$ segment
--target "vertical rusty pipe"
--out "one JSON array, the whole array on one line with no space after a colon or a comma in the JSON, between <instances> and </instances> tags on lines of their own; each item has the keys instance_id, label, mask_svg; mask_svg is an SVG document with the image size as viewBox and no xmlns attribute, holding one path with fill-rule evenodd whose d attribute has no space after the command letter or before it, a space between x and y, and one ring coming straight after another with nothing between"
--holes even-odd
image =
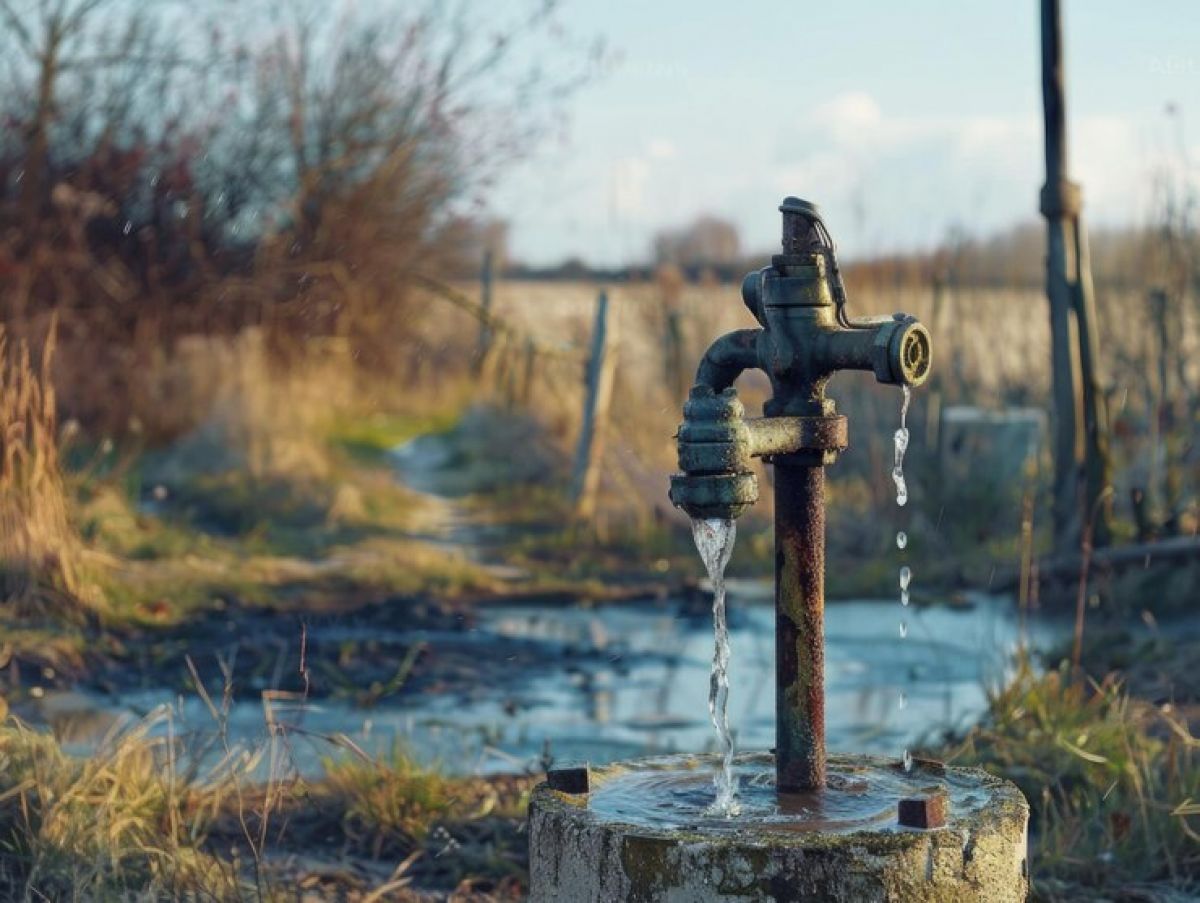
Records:
<instances>
[{"instance_id":1,"label":"vertical rusty pipe","mask_svg":"<svg viewBox=\"0 0 1200 903\"><path fill-rule=\"evenodd\" d=\"M798 792L824 787L826 766L824 703L824 563L825 541L824 468L819 464L805 463L807 456L797 455L774 458L775 506L776 656L776 749L777 783L779 792Z\"/></svg>"}]
</instances>

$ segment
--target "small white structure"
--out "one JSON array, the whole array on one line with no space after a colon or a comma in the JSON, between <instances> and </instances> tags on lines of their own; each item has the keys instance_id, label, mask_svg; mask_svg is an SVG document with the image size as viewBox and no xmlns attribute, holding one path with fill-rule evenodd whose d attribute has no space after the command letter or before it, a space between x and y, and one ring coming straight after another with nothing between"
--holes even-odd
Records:
<instances>
[{"instance_id":1,"label":"small white structure","mask_svg":"<svg viewBox=\"0 0 1200 903\"><path fill-rule=\"evenodd\" d=\"M995 484L1006 483L1036 472L1048 429L1046 412L1038 408L1026 407L991 410L970 406L949 406L942 409L939 432L939 461L941 474L948 479L986 479Z\"/></svg>"}]
</instances>

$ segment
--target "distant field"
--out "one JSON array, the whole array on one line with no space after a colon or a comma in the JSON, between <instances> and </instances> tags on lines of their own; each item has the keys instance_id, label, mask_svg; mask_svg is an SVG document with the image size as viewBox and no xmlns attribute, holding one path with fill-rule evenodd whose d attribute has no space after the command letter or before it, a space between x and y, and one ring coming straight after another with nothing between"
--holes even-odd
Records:
<instances>
[{"instance_id":1,"label":"distant field","mask_svg":"<svg viewBox=\"0 0 1200 903\"><path fill-rule=\"evenodd\" d=\"M627 498L638 495L665 514L665 478L675 465L673 436L690 376L709 342L728 330L755 325L734 285L686 285L671 306L658 285L648 282L604 286L609 294L619 360L609 454L621 465L611 475L610 490ZM860 291L849 285L851 316L886 315L900 310L917 315L931 330L934 341L934 375L927 387L916 393L910 423L924 423L946 404L966 404L989 408L1029 405L1049 409L1049 323L1045 295L1033 288L964 287L945 290L875 287ZM536 411L569 450L578 429L583 367L599 284L587 282L501 281L495 285L493 310L514 329L515 337L498 341L498 359L505 360L495 385L519 376L532 383L524 402ZM1152 453L1146 439L1157 390L1157 375L1144 365L1156 342L1143 298L1133 292L1105 292L1096 293L1100 312L1103 374L1109 391L1110 416L1118 434L1114 445L1121 495L1144 477ZM899 393L876 385L868 374L845 374L834 380L829 392L851 421L851 448L839 465L839 474L856 473L868 480L878 505L886 494L892 432L898 419ZM669 309L678 311L683 376L672 386L665 350ZM738 385L749 412L756 413L768 387L760 374L747 374ZM463 329L473 336L478 324L457 311L450 319L461 342ZM1192 352L1192 379L1196 379L1198 331L1191 327L1181 339ZM529 367L523 351L526 336L548 352ZM927 456L922 434L914 435L914 460ZM461 282L459 289L477 299L478 284Z\"/></svg>"}]
</instances>

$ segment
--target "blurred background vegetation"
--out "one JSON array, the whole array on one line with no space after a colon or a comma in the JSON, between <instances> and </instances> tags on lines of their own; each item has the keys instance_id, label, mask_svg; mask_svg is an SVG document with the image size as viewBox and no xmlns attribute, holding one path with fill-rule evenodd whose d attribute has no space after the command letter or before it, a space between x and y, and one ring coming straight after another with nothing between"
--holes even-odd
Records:
<instances>
[{"instance_id":1,"label":"blurred background vegetation","mask_svg":"<svg viewBox=\"0 0 1200 903\"><path fill-rule=\"evenodd\" d=\"M239 693L340 694L365 706L399 693L429 663L417 643L391 651L308 649L296 623L358 611L418 630L497 598L576 603L700 595L687 526L665 499L676 425L694 366L713 337L747 322L735 287L772 249L743 247L734 224L710 215L661 231L639 265L601 271L578 259L547 269L510 259L505 228L483 201L496 176L563 127L571 99L609 53L604 44L564 29L552 2L480 28L479 10L352 5L332 16L321 2L176 4L165 0L0 0L0 121L0 715L15 712L0 728L0 888L12 899L271 898L289 885L350 899L519 898L523 884L522 800L534 777L458 778L440 775L399 750L380 759L338 734L319 779L292 775L274 728L268 749L227 748L212 769L178 765L168 709L114 732L91 757L72 756L34 722L44 689L157 683L201 696L219 726ZM1032 448L953 432L951 410L1046 412L1050 385L1042 227L1029 224L989 238L955 232L932 252L853 261L845 267L852 314L910 311L931 327L939 360L910 412L912 505L898 512L889 478L900 400L847 381L830 392L851 420L851 446L830 481L830 596L888 596L896 580L886 557L899 527L923 538L911 551L919 601L943 600L966 588L1011 593L1025 609L1083 607L1096 622L1070 668L1071 649L1022 666L977 728L929 741L936 754L988 765L1020 782L1035 809L1035 876L1044 899L1165 899L1197 888L1196 639L1132 639L1128 625L1196 613L1197 556L1168 542L1196 536L1200 479L1196 193L1163 171L1152 228L1099 231L1091 242L1114 463L1115 549L1137 545L1137 554L1051 555L1047 434L1035 415ZM607 291L609 389L593 443L581 445L600 289ZM733 571L763 576L771 559L769 492L745 520ZM220 656L227 618L263 638L241 651L237 670ZM395 478L391 451L415 439L419 458L406 485ZM748 377L741 395L754 410L768 387Z\"/></svg>"}]
</instances>

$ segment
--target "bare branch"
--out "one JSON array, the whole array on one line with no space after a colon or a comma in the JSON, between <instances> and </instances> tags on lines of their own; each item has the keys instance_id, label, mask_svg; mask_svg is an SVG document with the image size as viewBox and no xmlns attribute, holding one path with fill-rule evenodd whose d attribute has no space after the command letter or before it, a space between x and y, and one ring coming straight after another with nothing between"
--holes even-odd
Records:
<instances>
[{"instance_id":1,"label":"bare branch","mask_svg":"<svg viewBox=\"0 0 1200 903\"><path fill-rule=\"evenodd\" d=\"M0 0L0 20L11 30L28 54L32 57L36 57L38 53L38 48L25 24L12 6L10 0Z\"/></svg>"}]
</instances>

